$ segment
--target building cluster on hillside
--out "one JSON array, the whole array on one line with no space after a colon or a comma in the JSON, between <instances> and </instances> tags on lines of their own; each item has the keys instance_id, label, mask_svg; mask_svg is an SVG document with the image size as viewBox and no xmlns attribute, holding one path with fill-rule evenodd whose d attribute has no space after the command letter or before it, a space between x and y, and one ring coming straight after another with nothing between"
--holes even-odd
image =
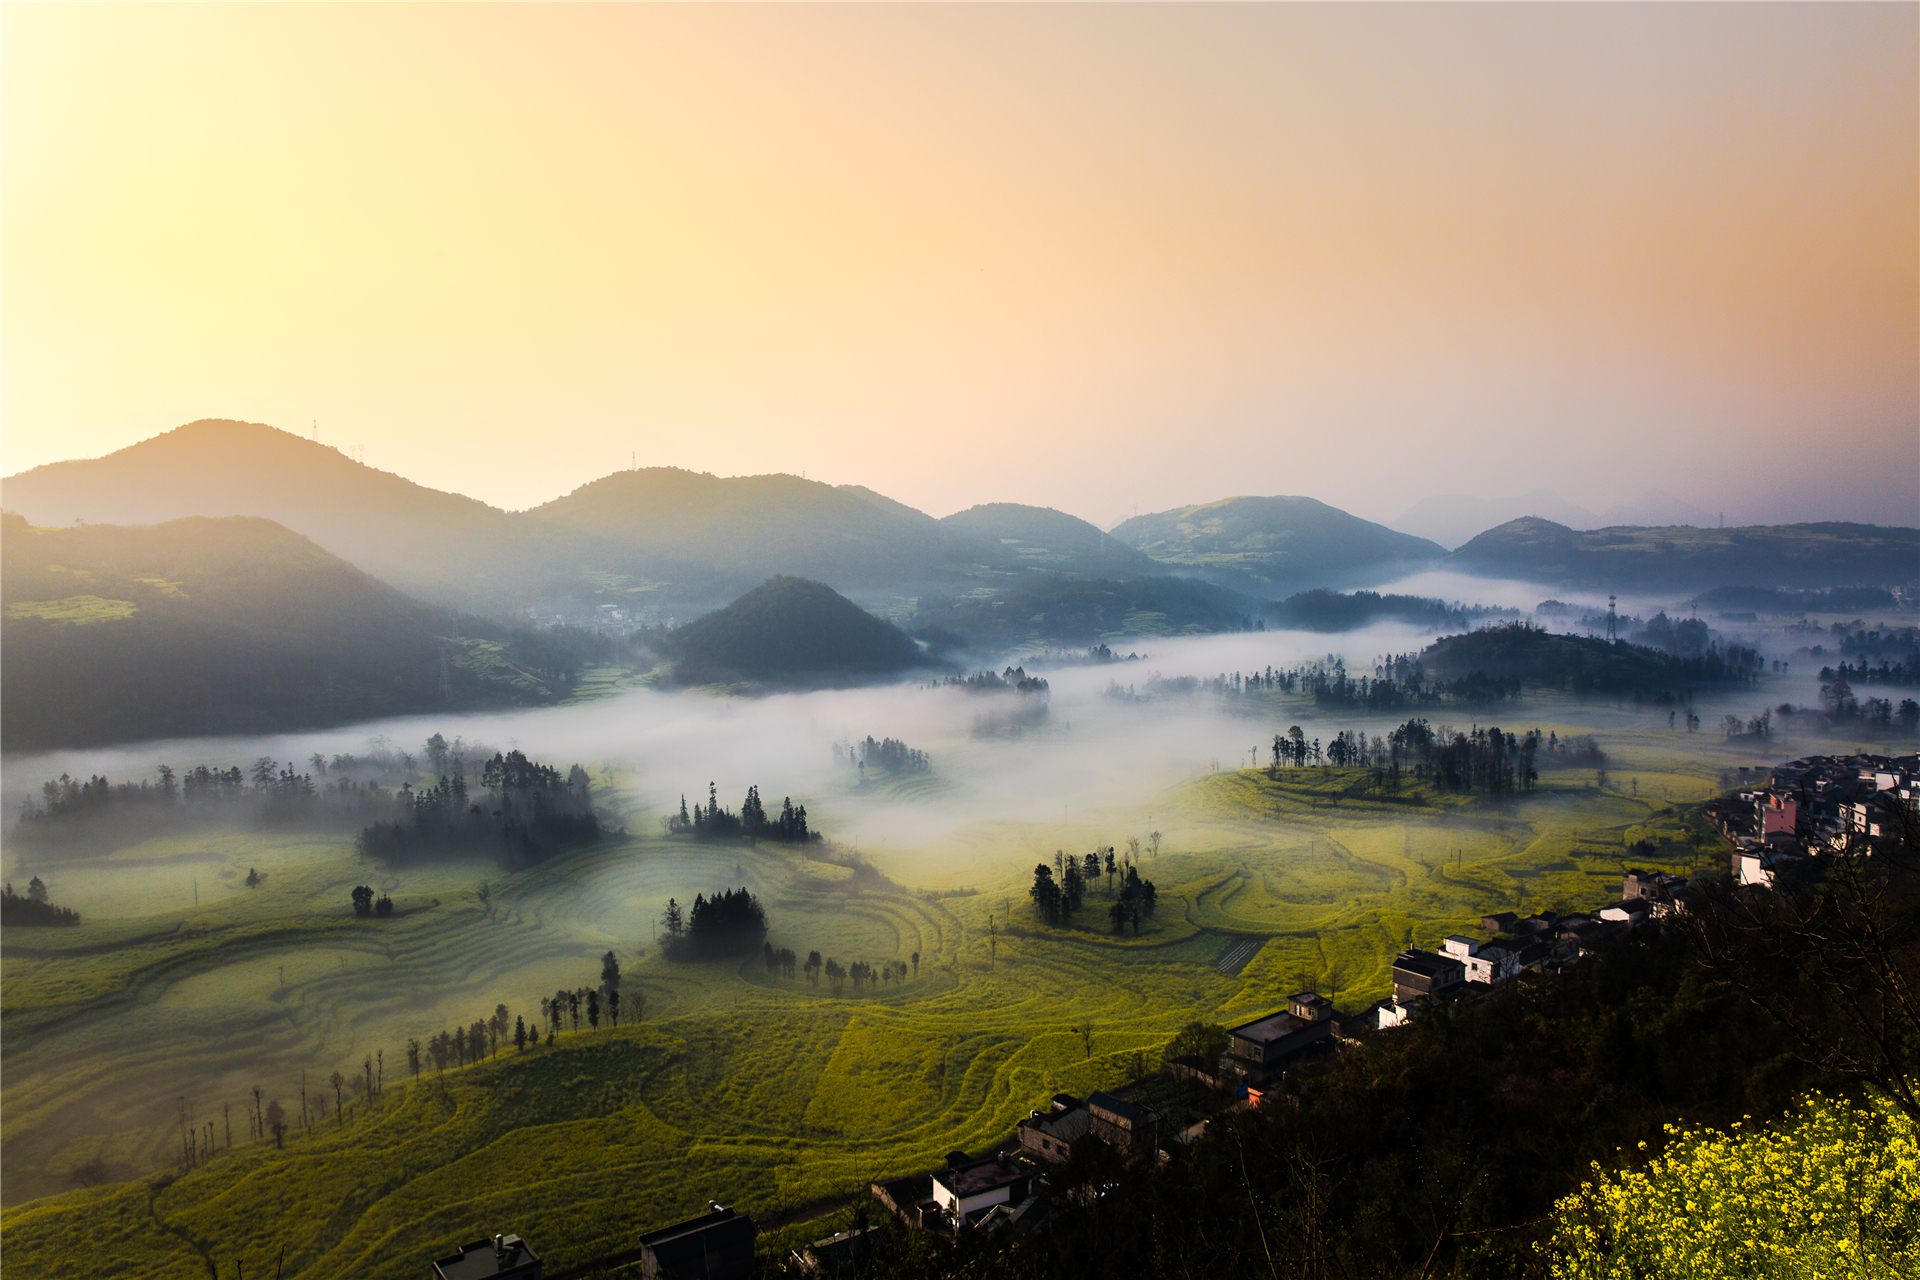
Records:
<instances>
[{"instance_id":1,"label":"building cluster on hillside","mask_svg":"<svg viewBox=\"0 0 1920 1280\"><path fill-rule=\"evenodd\" d=\"M1871 843L1891 838L1895 834L1894 818L1900 808L1914 805L1920 756L1857 755L1804 757L1765 771L1741 769L1743 787L1736 794L1707 803L1702 815L1733 846L1731 872L1736 883L1768 885L1817 873L1821 854L1847 839L1863 837Z\"/></svg>"}]
</instances>

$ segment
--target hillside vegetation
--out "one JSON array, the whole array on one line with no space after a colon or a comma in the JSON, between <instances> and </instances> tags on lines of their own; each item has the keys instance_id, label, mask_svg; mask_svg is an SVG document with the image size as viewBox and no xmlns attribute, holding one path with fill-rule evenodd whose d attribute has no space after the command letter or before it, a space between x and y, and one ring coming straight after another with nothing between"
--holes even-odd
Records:
<instances>
[{"instance_id":1,"label":"hillside vegetation","mask_svg":"<svg viewBox=\"0 0 1920 1280\"><path fill-rule=\"evenodd\" d=\"M613 473L527 513L532 518L620 545L619 569L632 574L672 581L677 596L730 595L779 573L817 579L845 589L904 584L968 576L984 562L1009 563L1014 559L995 542L984 541L859 486L833 486L785 474L723 477L671 468L646 468Z\"/></svg>"},{"instance_id":2,"label":"hillside vegetation","mask_svg":"<svg viewBox=\"0 0 1920 1280\"><path fill-rule=\"evenodd\" d=\"M982 650L1090 645L1119 638L1205 635L1253 629L1258 603L1238 593L1189 578L1159 577L1080 579L1047 575L956 599L922 599L915 624L957 633Z\"/></svg>"},{"instance_id":3,"label":"hillside vegetation","mask_svg":"<svg viewBox=\"0 0 1920 1280\"><path fill-rule=\"evenodd\" d=\"M272 520L391 585L434 603L473 607L505 607L587 588L581 572L598 557L589 538L354 462L338 450L263 424L211 419L193 422L100 458L58 462L7 477L0 489L4 509L40 526L88 524L145 525L189 517L259 516Z\"/></svg>"},{"instance_id":4,"label":"hillside vegetation","mask_svg":"<svg viewBox=\"0 0 1920 1280\"><path fill-rule=\"evenodd\" d=\"M1617 527L1580 532L1545 519L1527 516L1485 531L1448 556L1441 567L1481 575L1519 578L1549 584L1623 590L1689 590L1719 587L1821 588L1840 585L1905 583L1920 572L1920 530L1838 522L1733 528L1673 527Z\"/></svg>"},{"instance_id":5,"label":"hillside vegetation","mask_svg":"<svg viewBox=\"0 0 1920 1280\"><path fill-rule=\"evenodd\" d=\"M1163 564L1201 572L1220 584L1260 594L1380 578L1419 567L1448 554L1439 544L1389 529L1307 497L1237 497L1133 518L1114 528L1113 535Z\"/></svg>"},{"instance_id":6,"label":"hillside vegetation","mask_svg":"<svg viewBox=\"0 0 1920 1280\"><path fill-rule=\"evenodd\" d=\"M987 503L942 518L940 524L978 540L1003 547L1021 567L1087 574L1098 577L1139 575L1167 572L1153 559L1088 522L1054 509L1013 503Z\"/></svg>"},{"instance_id":7,"label":"hillside vegetation","mask_svg":"<svg viewBox=\"0 0 1920 1280\"><path fill-rule=\"evenodd\" d=\"M663 643L675 660L675 679L691 684L731 681L791 682L805 678L860 678L896 673L923 664L919 648L899 628L876 618L825 585L798 577L780 576L771 579L727 605L670 634Z\"/></svg>"},{"instance_id":8,"label":"hillside vegetation","mask_svg":"<svg viewBox=\"0 0 1920 1280\"><path fill-rule=\"evenodd\" d=\"M537 653L514 630L429 609L273 522L252 517L190 518L139 528L98 525L40 530L11 514L0 518L0 631L7 664L0 694L0 743L9 751L187 736L280 731L440 709L552 701L568 690L574 659L565 653Z\"/></svg>"}]
</instances>

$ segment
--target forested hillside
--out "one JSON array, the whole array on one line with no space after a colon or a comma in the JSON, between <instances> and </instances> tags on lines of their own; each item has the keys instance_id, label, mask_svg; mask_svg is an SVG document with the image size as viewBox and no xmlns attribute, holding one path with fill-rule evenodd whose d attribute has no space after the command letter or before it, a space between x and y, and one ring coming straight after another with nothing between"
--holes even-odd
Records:
<instances>
[{"instance_id":1,"label":"forested hillside","mask_svg":"<svg viewBox=\"0 0 1920 1280\"><path fill-rule=\"evenodd\" d=\"M1447 554L1439 544L1389 529L1310 498L1284 497L1238 497L1136 517L1116 526L1113 535L1165 565L1201 573L1220 584L1260 594L1381 579L1434 561Z\"/></svg>"},{"instance_id":2,"label":"forested hillside","mask_svg":"<svg viewBox=\"0 0 1920 1280\"><path fill-rule=\"evenodd\" d=\"M1167 572L1166 567L1088 522L1054 509L1013 503L987 503L942 518L941 525L1005 549L1022 567L1091 574L1095 576L1126 576Z\"/></svg>"},{"instance_id":3,"label":"forested hillside","mask_svg":"<svg viewBox=\"0 0 1920 1280\"><path fill-rule=\"evenodd\" d=\"M899 628L872 616L824 584L783 575L770 580L727 605L670 634L663 643L675 660L675 677L683 683L744 680L779 683L836 678L857 679L901 672L923 663L919 648Z\"/></svg>"},{"instance_id":4,"label":"forested hillside","mask_svg":"<svg viewBox=\"0 0 1920 1280\"><path fill-rule=\"evenodd\" d=\"M984 651L1022 647L1085 646L1116 638L1211 634L1255 629L1258 603L1238 593L1187 578L1157 577L1085 579L1048 575L986 594L950 599L923 599L915 624L963 636L971 647Z\"/></svg>"},{"instance_id":5,"label":"forested hillside","mask_svg":"<svg viewBox=\"0 0 1920 1280\"><path fill-rule=\"evenodd\" d=\"M0 739L7 751L193 735L277 731L453 707L543 702L564 693L581 661L564 635L539 644L511 629L426 607L271 521L249 517L190 518L139 528L100 525L38 530L11 513L0 519L5 680L0 685Z\"/></svg>"},{"instance_id":6,"label":"forested hillside","mask_svg":"<svg viewBox=\"0 0 1920 1280\"><path fill-rule=\"evenodd\" d=\"M841 589L910 585L932 580L956 580L977 572L987 563L1011 565L1012 553L859 486L834 486L789 475L722 477L668 467L615 472L529 512L529 517L621 546L619 570L636 576L669 581L680 598L727 597L781 573L829 582Z\"/></svg>"},{"instance_id":7,"label":"forested hillside","mask_svg":"<svg viewBox=\"0 0 1920 1280\"><path fill-rule=\"evenodd\" d=\"M1666 589L1694 590L1718 587L1821 588L1844 585L1905 583L1920 573L1920 529L1834 522L1737 528L1669 527L1616 527L1581 532L1541 518L1525 517L1484 532L1448 556L1441 567L1488 576L1514 577L1548 584L1623 590Z\"/></svg>"}]
</instances>

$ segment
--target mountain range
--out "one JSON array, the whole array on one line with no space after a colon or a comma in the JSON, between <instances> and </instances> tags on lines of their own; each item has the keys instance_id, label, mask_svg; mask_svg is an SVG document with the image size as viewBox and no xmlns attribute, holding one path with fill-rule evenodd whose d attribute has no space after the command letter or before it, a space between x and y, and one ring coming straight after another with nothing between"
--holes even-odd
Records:
<instances>
[{"instance_id":1,"label":"mountain range","mask_svg":"<svg viewBox=\"0 0 1920 1280\"><path fill-rule=\"evenodd\" d=\"M1026 642L1055 627L1064 636L1107 635L1133 617L1175 632L1226 626L1271 612L1271 602L1312 589L1372 586L1426 567L1620 590L1909 582L1920 569L1913 531L1838 524L1727 530L1682 526L1584 531L1534 513L1485 529L1449 553L1444 545L1299 496L1241 496L1133 517L1108 532L1052 508L992 502L938 519L865 488L781 475L722 477L665 467L615 472L530 511L510 512L361 465L334 449L262 424L202 419L100 458L53 463L0 480L0 506L35 526L145 525L191 517L253 516L272 520L370 575L424 602L497 617L608 618L625 625L699 616L782 574L819 581L906 626L972 624L979 632ZM1513 501L1578 518L1546 490Z\"/></svg>"},{"instance_id":2,"label":"mountain range","mask_svg":"<svg viewBox=\"0 0 1920 1280\"><path fill-rule=\"evenodd\" d=\"M1579 530L1621 526L1652 526L1707 525L1716 523L1715 516L1662 491L1649 491L1628 502L1616 505L1597 515L1545 488L1508 498L1485 498L1462 495L1436 495L1423 499L1389 525L1395 530L1427 538L1456 550L1479 533L1524 517L1542 518Z\"/></svg>"}]
</instances>

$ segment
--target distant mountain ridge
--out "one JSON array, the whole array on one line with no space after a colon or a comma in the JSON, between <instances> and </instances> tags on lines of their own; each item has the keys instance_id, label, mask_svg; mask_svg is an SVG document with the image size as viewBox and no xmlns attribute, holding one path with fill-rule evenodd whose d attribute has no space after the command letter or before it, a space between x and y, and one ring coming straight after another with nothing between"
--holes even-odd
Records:
<instances>
[{"instance_id":1,"label":"distant mountain ridge","mask_svg":"<svg viewBox=\"0 0 1920 1280\"><path fill-rule=\"evenodd\" d=\"M1379 580L1429 564L1447 555L1446 547L1359 518L1309 497L1234 497L1124 520L1112 534L1156 560L1241 591L1271 596L1281 591Z\"/></svg>"},{"instance_id":2,"label":"distant mountain ridge","mask_svg":"<svg viewBox=\"0 0 1920 1280\"><path fill-rule=\"evenodd\" d=\"M533 583L550 592L575 589L584 566L598 556L589 541L568 530L543 525L464 496L438 491L355 462L335 449L262 424L206 418L98 458L49 464L0 480L0 506L38 526L68 526L79 520L91 524L146 525L188 517L260 516L274 521L404 591L438 603L475 607L514 607Z\"/></svg>"},{"instance_id":3,"label":"distant mountain ridge","mask_svg":"<svg viewBox=\"0 0 1920 1280\"><path fill-rule=\"evenodd\" d=\"M1437 495L1424 498L1388 525L1393 529L1427 538L1456 549L1475 536L1509 521L1529 516L1549 520L1577 530L1634 525L1656 526L1716 523L1710 514L1663 491L1650 490L1627 502L1615 505L1598 515L1546 488L1508 498L1484 498L1466 495Z\"/></svg>"},{"instance_id":4,"label":"distant mountain ridge","mask_svg":"<svg viewBox=\"0 0 1920 1280\"><path fill-rule=\"evenodd\" d=\"M834 486L781 473L728 478L674 468L648 468L613 473L526 513L528 518L593 537L611 548L621 567L637 576L709 581L713 588L731 596L778 573L820 579L848 590L962 578L991 564L1007 564L1013 558L997 544L970 536L918 511L859 486Z\"/></svg>"},{"instance_id":5,"label":"distant mountain ridge","mask_svg":"<svg viewBox=\"0 0 1920 1280\"><path fill-rule=\"evenodd\" d=\"M1617 527L1580 532L1550 521L1530 517L1514 520L1479 535L1444 560L1439 567L1484 576L1515 578L1548 584L1597 588L1694 590L1733 585L1778 588L1815 588L1839 585L1898 584L1920 577L1920 530L1838 522L1738 528L1664 527Z\"/></svg>"}]
</instances>

